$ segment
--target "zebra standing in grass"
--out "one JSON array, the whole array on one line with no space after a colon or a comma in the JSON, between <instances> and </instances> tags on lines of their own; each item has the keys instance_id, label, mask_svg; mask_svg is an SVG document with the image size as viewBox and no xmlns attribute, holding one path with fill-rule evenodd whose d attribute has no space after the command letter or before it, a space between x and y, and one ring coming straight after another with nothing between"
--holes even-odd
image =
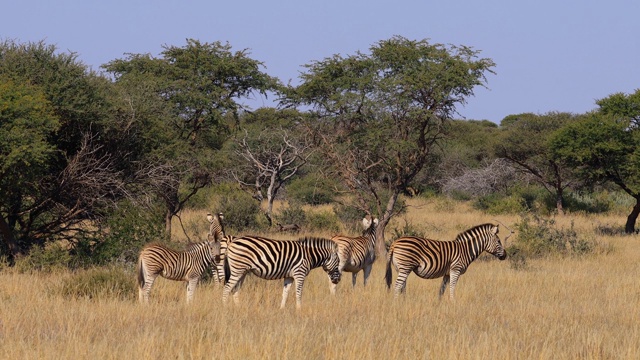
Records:
<instances>
[{"instance_id":1,"label":"zebra standing in grass","mask_svg":"<svg viewBox=\"0 0 640 360\"><path fill-rule=\"evenodd\" d=\"M155 244L147 245L140 253L137 268L137 277L139 288L139 301L143 303L148 303L150 291L156 278L160 276L170 280L183 281L187 281L187 303L191 302L195 289L200 278L204 272L218 261L220 252L220 243L210 241L188 244L186 251L176 251L160 244Z\"/></svg>"},{"instance_id":2,"label":"zebra standing in grass","mask_svg":"<svg viewBox=\"0 0 640 360\"><path fill-rule=\"evenodd\" d=\"M398 273L395 284L395 296L405 291L407 277L413 271L420 277L426 279L444 278L439 293L441 298L449 282L450 297L453 301L455 286L460 276L465 273L468 267L483 251L487 251L501 260L505 259L507 255L498 236L499 229L498 225L488 224L481 224L459 234L454 241L441 241L408 236L399 238L391 244L387 257L387 264L385 277L387 288L390 288L392 273L391 266L392 262Z\"/></svg>"},{"instance_id":3,"label":"zebra standing in grass","mask_svg":"<svg viewBox=\"0 0 640 360\"><path fill-rule=\"evenodd\" d=\"M301 308L301 297L304 280L311 270L321 266L329 275L333 283L340 282L339 259L337 253L337 245L331 240L322 238L308 237L292 241L275 240L261 237L245 236L236 238L228 244L224 260L225 270L225 285L223 293L223 303L227 302L229 294L233 294L234 302L238 304L238 291L246 274L250 272L261 278L269 280L284 279L284 286L280 309L284 308L291 284L295 282L297 310Z\"/></svg>"},{"instance_id":4,"label":"zebra standing in grass","mask_svg":"<svg viewBox=\"0 0 640 360\"><path fill-rule=\"evenodd\" d=\"M219 243L220 249L220 259L216 265L212 269L213 277L216 284L224 282L223 264L224 254L226 251L227 243L229 240L225 232L223 223L224 217L222 213L218 213L214 215L208 212L207 219L210 224L208 235L208 240Z\"/></svg>"},{"instance_id":5,"label":"zebra standing in grass","mask_svg":"<svg viewBox=\"0 0 640 360\"><path fill-rule=\"evenodd\" d=\"M366 286L368 278L371 272L373 263L376 259L375 247L376 239L376 228L379 221L375 218L371 221L365 217L362 221L364 228L362 236L356 237L350 237L339 235L334 236L331 240L335 242L338 246L338 253L340 261L339 268L341 272L352 272L352 284L354 288L356 284L357 273L362 269L364 273L364 286ZM330 286L331 293L335 294L337 285L333 282Z\"/></svg>"}]
</instances>

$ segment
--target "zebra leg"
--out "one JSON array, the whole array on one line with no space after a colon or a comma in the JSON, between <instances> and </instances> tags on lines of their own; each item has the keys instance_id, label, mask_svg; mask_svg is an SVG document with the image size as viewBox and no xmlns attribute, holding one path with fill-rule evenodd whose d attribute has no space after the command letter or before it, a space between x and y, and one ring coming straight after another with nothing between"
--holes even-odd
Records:
<instances>
[{"instance_id":1,"label":"zebra leg","mask_svg":"<svg viewBox=\"0 0 640 360\"><path fill-rule=\"evenodd\" d=\"M410 267L409 269L405 268L398 268L398 275L396 279L395 286L395 295L396 297L401 294L404 294L406 290L406 281L409 274L410 274L412 270Z\"/></svg>"},{"instance_id":2,"label":"zebra leg","mask_svg":"<svg viewBox=\"0 0 640 360\"><path fill-rule=\"evenodd\" d=\"M460 273L456 271L452 271L450 277L450 288L449 286L450 294L450 300L454 301L454 295L455 287L459 278L460 274Z\"/></svg>"},{"instance_id":3,"label":"zebra leg","mask_svg":"<svg viewBox=\"0 0 640 360\"><path fill-rule=\"evenodd\" d=\"M450 278L449 274L445 275L444 275L443 279L439 292L439 298L441 298L450 280Z\"/></svg>"},{"instance_id":4,"label":"zebra leg","mask_svg":"<svg viewBox=\"0 0 640 360\"><path fill-rule=\"evenodd\" d=\"M187 296L186 300L188 304L189 303L191 302L193 298L193 294L198 283L199 279L200 278L196 278L194 279L189 279L187 283Z\"/></svg>"},{"instance_id":5,"label":"zebra leg","mask_svg":"<svg viewBox=\"0 0 640 360\"><path fill-rule=\"evenodd\" d=\"M228 297L230 293L233 295L234 301L237 305L238 303L237 293L239 289L239 284L246 274L244 272L239 276L231 276L228 281L225 285L223 291L223 296L222 298L223 304L226 304Z\"/></svg>"},{"instance_id":6,"label":"zebra leg","mask_svg":"<svg viewBox=\"0 0 640 360\"><path fill-rule=\"evenodd\" d=\"M357 273L357 272L353 272L352 275L352 286L354 289L356 285Z\"/></svg>"},{"instance_id":7,"label":"zebra leg","mask_svg":"<svg viewBox=\"0 0 640 360\"><path fill-rule=\"evenodd\" d=\"M293 283L293 279L291 278L285 278L284 280L284 284L282 298L280 309L284 309L288 295L288 293L292 283Z\"/></svg>"},{"instance_id":8,"label":"zebra leg","mask_svg":"<svg viewBox=\"0 0 640 360\"><path fill-rule=\"evenodd\" d=\"M148 303L149 301L149 295L152 287L158 275L146 274L145 277L145 281L143 286L139 288L139 301L142 303Z\"/></svg>"},{"instance_id":9,"label":"zebra leg","mask_svg":"<svg viewBox=\"0 0 640 360\"><path fill-rule=\"evenodd\" d=\"M294 280L296 287L296 309L299 310L301 309L301 305L302 291L303 286L306 275L305 273L305 275L298 277L294 278Z\"/></svg>"},{"instance_id":10,"label":"zebra leg","mask_svg":"<svg viewBox=\"0 0 640 360\"><path fill-rule=\"evenodd\" d=\"M364 267L363 272L364 272L363 279L363 286L366 286L367 284L368 277L369 277L372 270L372 264Z\"/></svg>"}]
</instances>

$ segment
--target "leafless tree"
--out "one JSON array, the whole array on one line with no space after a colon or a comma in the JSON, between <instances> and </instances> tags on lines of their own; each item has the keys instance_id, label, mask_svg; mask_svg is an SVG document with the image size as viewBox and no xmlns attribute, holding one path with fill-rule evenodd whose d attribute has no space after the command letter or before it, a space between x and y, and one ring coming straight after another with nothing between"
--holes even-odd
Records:
<instances>
[{"instance_id":1,"label":"leafless tree","mask_svg":"<svg viewBox=\"0 0 640 360\"><path fill-rule=\"evenodd\" d=\"M280 128L276 129L265 129L255 138L251 138L246 130L244 137L236 141L238 148L235 153L245 161L245 165L237 167L241 170L233 170L231 174L241 187L251 193L254 198L262 203L266 197L266 205L265 214L271 227L273 223L272 214L274 201L278 192L286 182L296 175L302 166L306 164L311 155L310 146L304 137L294 137L287 129Z\"/></svg>"},{"instance_id":2,"label":"leafless tree","mask_svg":"<svg viewBox=\"0 0 640 360\"><path fill-rule=\"evenodd\" d=\"M482 168L466 170L459 176L449 178L444 181L442 188L445 193L460 192L473 196L484 196L492 193L504 191L516 180L518 174L508 160L500 158L496 158L493 162Z\"/></svg>"}]
</instances>

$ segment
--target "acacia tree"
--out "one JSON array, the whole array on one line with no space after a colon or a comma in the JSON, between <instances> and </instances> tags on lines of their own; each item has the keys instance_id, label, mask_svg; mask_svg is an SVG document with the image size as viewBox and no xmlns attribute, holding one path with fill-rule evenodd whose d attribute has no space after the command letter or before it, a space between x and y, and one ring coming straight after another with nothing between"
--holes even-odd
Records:
<instances>
[{"instance_id":1,"label":"acacia tree","mask_svg":"<svg viewBox=\"0 0 640 360\"><path fill-rule=\"evenodd\" d=\"M551 150L549 142L555 132L575 120L575 116L568 113L551 112L543 115L538 115L529 113L507 116L501 123L502 129L500 139L497 143L496 150L497 155L506 159L522 172L532 177L536 182L544 187L549 193L555 197L556 211L560 214L564 214L564 191L569 187L576 184L577 179L572 173L572 168L566 165L561 159L556 157Z\"/></svg>"},{"instance_id":2,"label":"acacia tree","mask_svg":"<svg viewBox=\"0 0 640 360\"><path fill-rule=\"evenodd\" d=\"M22 44L8 41L0 45L0 232L3 242L0 252L12 259L17 255L28 253L35 246L41 246L56 239L68 239L73 244L82 233L91 232L94 227L80 226L84 221L102 219L116 199L125 195L117 154L111 152L111 139L103 131L110 123L109 80L90 71L71 53L59 53L55 47L42 42Z\"/></svg>"},{"instance_id":3,"label":"acacia tree","mask_svg":"<svg viewBox=\"0 0 640 360\"><path fill-rule=\"evenodd\" d=\"M312 153L310 144L299 124L302 114L294 110L279 110L271 108L261 108L254 112L241 117L241 134L230 145L230 155L234 163L229 172L232 178L255 199L261 203L266 199L266 208L264 212L271 227L273 220L273 203L280 189L293 179L307 162Z\"/></svg>"},{"instance_id":4,"label":"acacia tree","mask_svg":"<svg viewBox=\"0 0 640 360\"><path fill-rule=\"evenodd\" d=\"M166 205L165 223L166 233L171 234L171 221L182 209L188 200L211 181L215 167L215 152L220 149L228 134L223 119L229 116L235 117L244 108L240 101L256 91L263 94L277 87L277 81L261 71L262 63L250 58L247 50L233 52L230 45L218 42L204 43L189 38L185 47L165 46L158 59L146 54L133 54L124 59L117 59L103 66L115 76L117 83L133 85L142 78L151 88L148 92L163 102L165 107L157 120L163 124L154 127L166 132L160 136L168 141L164 143L153 142L158 146L151 147L140 162L139 177L146 178L150 186Z\"/></svg>"},{"instance_id":5,"label":"acacia tree","mask_svg":"<svg viewBox=\"0 0 640 360\"><path fill-rule=\"evenodd\" d=\"M443 139L447 123L456 112L456 106L465 103L467 97L472 96L474 87L486 84L485 74L495 65L492 60L478 57L479 52L468 47L431 44L426 40L413 41L399 36L373 44L368 54L360 53L345 57L338 55L306 65L307 71L301 75L302 84L288 92L285 104L310 106L316 121L312 124L320 146L329 165L329 175L341 179L343 185L354 198L354 204L366 214L378 218L376 253L380 256L386 254L383 230L397 211L396 204L399 194L406 190L416 176L431 159L434 147Z\"/></svg>"},{"instance_id":6,"label":"acacia tree","mask_svg":"<svg viewBox=\"0 0 640 360\"><path fill-rule=\"evenodd\" d=\"M583 178L595 181L603 181L612 182L636 200L635 204L627 218L625 229L625 233L634 233L637 219L640 214L640 128L638 121L640 117L640 89L629 95L615 94L596 102L601 107L598 111L585 115L577 122L561 130L552 140L551 146L555 155L576 168Z\"/></svg>"}]
</instances>

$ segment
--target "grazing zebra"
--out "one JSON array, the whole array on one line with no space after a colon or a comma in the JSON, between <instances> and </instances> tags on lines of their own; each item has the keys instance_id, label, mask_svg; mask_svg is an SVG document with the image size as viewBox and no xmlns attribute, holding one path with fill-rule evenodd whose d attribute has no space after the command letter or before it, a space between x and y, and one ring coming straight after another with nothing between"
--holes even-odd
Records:
<instances>
[{"instance_id":1,"label":"grazing zebra","mask_svg":"<svg viewBox=\"0 0 640 360\"><path fill-rule=\"evenodd\" d=\"M160 244L151 244L142 249L140 253L137 268L137 277L139 288L139 301L143 303L148 303L150 291L156 278L160 276L170 280L183 281L187 281L187 304L192 300L195 289L200 278L207 268L219 261L220 247L220 243L209 241L205 242L188 244L186 251L176 251Z\"/></svg>"},{"instance_id":2,"label":"grazing zebra","mask_svg":"<svg viewBox=\"0 0 640 360\"><path fill-rule=\"evenodd\" d=\"M488 223L476 226L457 235L455 241L441 241L408 236L399 238L391 244L387 257L387 264L385 277L387 288L390 288L392 273L391 266L392 262L398 273L395 284L395 294L404 293L408 275L413 271L420 277L426 279L444 278L439 293L441 298L449 282L450 299L453 300L455 287L459 277L466 272L468 267L484 250L504 261L507 255L498 236L499 226Z\"/></svg>"},{"instance_id":3,"label":"grazing zebra","mask_svg":"<svg viewBox=\"0 0 640 360\"><path fill-rule=\"evenodd\" d=\"M352 272L352 284L355 288L357 275L360 270L364 270L364 286L366 286L368 278L371 272L373 263L376 259L375 247L376 239L376 228L379 221L376 219L370 220L365 217L362 221L364 228L362 236L356 237L350 237L339 235L334 236L331 240L335 242L338 246L338 253L340 261L339 268L341 272ZM335 294L337 285L333 282L330 286L331 293Z\"/></svg>"},{"instance_id":4,"label":"grazing zebra","mask_svg":"<svg viewBox=\"0 0 640 360\"><path fill-rule=\"evenodd\" d=\"M244 236L235 238L228 245L224 259L225 271L225 285L223 293L223 303L227 302L229 294L233 294L234 302L238 303L238 291L246 274L250 272L261 278L269 280L284 279L284 286L280 309L284 308L291 284L295 282L296 296L296 308L300 310L303 283L306 277L312 269L321 266L329 275L333 283L339 282L341 274L338 268L339 260L337 253L337 245L331 240L322 238L308 237L292 241L274 240L261 237Z\"/></svg>"}]
</instances>

